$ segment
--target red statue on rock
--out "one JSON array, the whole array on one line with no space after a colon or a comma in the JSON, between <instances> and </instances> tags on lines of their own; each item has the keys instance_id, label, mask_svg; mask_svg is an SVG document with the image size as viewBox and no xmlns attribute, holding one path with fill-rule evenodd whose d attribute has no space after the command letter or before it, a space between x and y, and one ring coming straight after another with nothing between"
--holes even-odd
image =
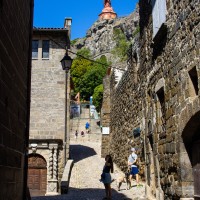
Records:
<instances>
[{"instance_id":1,"label":"red statue on rock","mask_svg":"<svg viewBox=\"0 0 200 200\"><path fill-rule=\"evenodd\" d=\"M104 7L106 8L107 7L111 7L111 1L109 0L104 0Z\"/></svg>"},{"instance_id":2,"label":"red statue on rock","mask_svg":"<svg viewBox=\"0 0 200 200\"><path fill-rule=\"evenodd\" d=\"M116 18L117 14L114 12L112 7L111 6L111 0L104 0L104 9L103 9L101 14L99 16L100 20L107 19L112 19Z\"/></svg>"}]
</instances>

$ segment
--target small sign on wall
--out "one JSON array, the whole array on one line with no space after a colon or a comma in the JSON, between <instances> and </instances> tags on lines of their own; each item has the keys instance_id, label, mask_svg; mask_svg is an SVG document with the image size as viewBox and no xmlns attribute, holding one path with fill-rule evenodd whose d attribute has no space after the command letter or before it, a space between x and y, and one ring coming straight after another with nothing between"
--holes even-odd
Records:
<instances>
[{"instance_id":1,"label":"small sign on wall","mask_svg":"<svg viewBox=\"0 0 200 200\"><path fill-rule=\"evenodd\" d=\"M109 134L109 127L102 127L102 134L107 135Z\"/></svg>"}]
</instances>

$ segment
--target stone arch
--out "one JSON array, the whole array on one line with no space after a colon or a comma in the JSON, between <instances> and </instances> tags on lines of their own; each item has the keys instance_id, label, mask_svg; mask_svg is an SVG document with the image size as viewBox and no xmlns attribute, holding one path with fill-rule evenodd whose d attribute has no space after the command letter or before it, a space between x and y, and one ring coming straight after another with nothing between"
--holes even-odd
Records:
<instances>
[{"instance_id":1,"label":"stone arch","mask_svg":"<svg viewBox=\"0 0 200 200\"><path fill-rule=\"evenodd\" d=\"M200 107L198 99L196 98L192 103L188 104L187 105L182 111L180 115L179 126L178 144L178 148L180 163L180 178L182 185L182 196L185 197L192 197L196 196L200 197L199 187L200 185Z\"/></svg>"},{"instance_id":2,"label":"stone arch","mask_svg":"<svg viewBox=\"0 0 200 200\"><path fill-rule=\"evenodd\" d=\"M165 90L165 80L166 79L162 78L160 79L159 79L155 87L155 93L156 93L163 87Z\"/></svg>"},{"instance_id":3,"label":"stone arch","mask_svg":"<svg viewBox=\"0 0 200 200\"><path fill-rule=\"evenodd\" d=\"M39 168L45 168L47 167L47 163L45 159L42 155L34 153L30 153L32 154L29 154L28 159L28 164L29 168L32 168L37 166Z\"/></svg>"},{"instance_id":4,"label":"stone arch","mask_svg":"<svg viewBox=\"0 0 200 200\"><path fill-rule=\"evenodd\" d=\"M44 157L39 154L33 153L28 155L28 185L30 192L31 196L42 196L46 194L47 182L47 163Z\"/></svg>"}]
</instances>

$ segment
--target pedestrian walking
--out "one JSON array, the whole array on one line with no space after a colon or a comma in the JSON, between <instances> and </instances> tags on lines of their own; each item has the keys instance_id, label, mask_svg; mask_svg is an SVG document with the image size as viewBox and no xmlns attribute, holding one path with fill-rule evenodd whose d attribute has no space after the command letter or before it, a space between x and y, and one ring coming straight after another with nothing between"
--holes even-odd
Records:
<instances>
[{"instance_id":1,"label":"pedestrian walking","mask_svg":"<svg viewBox=\"0 0 200 200\"><path fill-rule=\"evenodd\" d=\"M86 121L85 128L87 130L88 130L90 126L91 125L87 122Z\"/></svg>"},{"instance_id":2,"label":"pedestrian walking","mask_svg":"<svg viewBox=\"0 0 200 200\"><path fill-rule=\"evenodd\" d=\"M136 153L136 149L135 148L131 148L132 153L129 155L128 162L128 167L130 167L131 168L130 173L129 180L130 178L130 184L131 182L131 181L134 175L136 176L136 179L137 187L141 186L143 186L139 184L139 177L138 173L139 171L136 163L138 162L138 157Z\"/></svg>"},{"instance_id":3,"label":"pedestrian walking","mask_svg":"<svg viewBox=\"0 0 200 200\"><path fill-rule=\"evenodd\" d=\"M81 131L81 136L84 137L84 131Z\"/></svg>"},{"instance_id":4,"label":"pedestrian walking","mask_svg":"<svg viewBox=\"0 0 200 200\"><path fill-rule=\"evenodd\" d=\"M100 181L103 182L104 186L105 186L105 190L106 196L104 199L108 199L110 200L111 198L111 184L113 180L112 179L110 172L113 173L114 169L113 168L113 164L112 157L110 155L106 155L105 160L105 164L103 168L103 172L102 172Z\"/></svg>"},{"instance_id":5,"label":"pedestrian walking","mask_svg":"<svg viewBox=\"0 0 200 200\"><path fill-rule=\"evenodd\" d=\"M75 139L77 140L78 135L78 131L76 129L75 134Z\"/></svg>"}]
</instances>

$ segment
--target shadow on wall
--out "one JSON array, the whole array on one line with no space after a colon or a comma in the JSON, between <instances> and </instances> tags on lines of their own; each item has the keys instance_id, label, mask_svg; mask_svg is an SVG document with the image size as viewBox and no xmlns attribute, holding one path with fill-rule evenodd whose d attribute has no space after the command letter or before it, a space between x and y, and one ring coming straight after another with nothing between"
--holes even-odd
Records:
<instances>
[{"instance_id":1,"label":"shadow on wall","mask_svg":"<svg viewBox=\"0 0 200 200\"><path fill-rule=\"evenodd\" d=\"M97 154L94 150L94 149L87 146L79 145L70 145L70 159L73 159L74 161L74 163L79 162L79 161L89 157L93 156Z\"/></svg>"},{"instance_id":2,"label":"shadow on wall","mask_svg":"<svg viewBox=\"0 0 200 200\"><path fill-rule=\"evenodd\" d=\"M32 197L32 200L102 200L105 196L105 190L103 189L92 188L82 189L71 188L70 187L69 192L67 195L51 196L36 197ZM131 198L129 198L125 195L121 193L116 191L117 190L112 189L112 199L117 200L131 200Z\"/></svg>"}]
</instances>

